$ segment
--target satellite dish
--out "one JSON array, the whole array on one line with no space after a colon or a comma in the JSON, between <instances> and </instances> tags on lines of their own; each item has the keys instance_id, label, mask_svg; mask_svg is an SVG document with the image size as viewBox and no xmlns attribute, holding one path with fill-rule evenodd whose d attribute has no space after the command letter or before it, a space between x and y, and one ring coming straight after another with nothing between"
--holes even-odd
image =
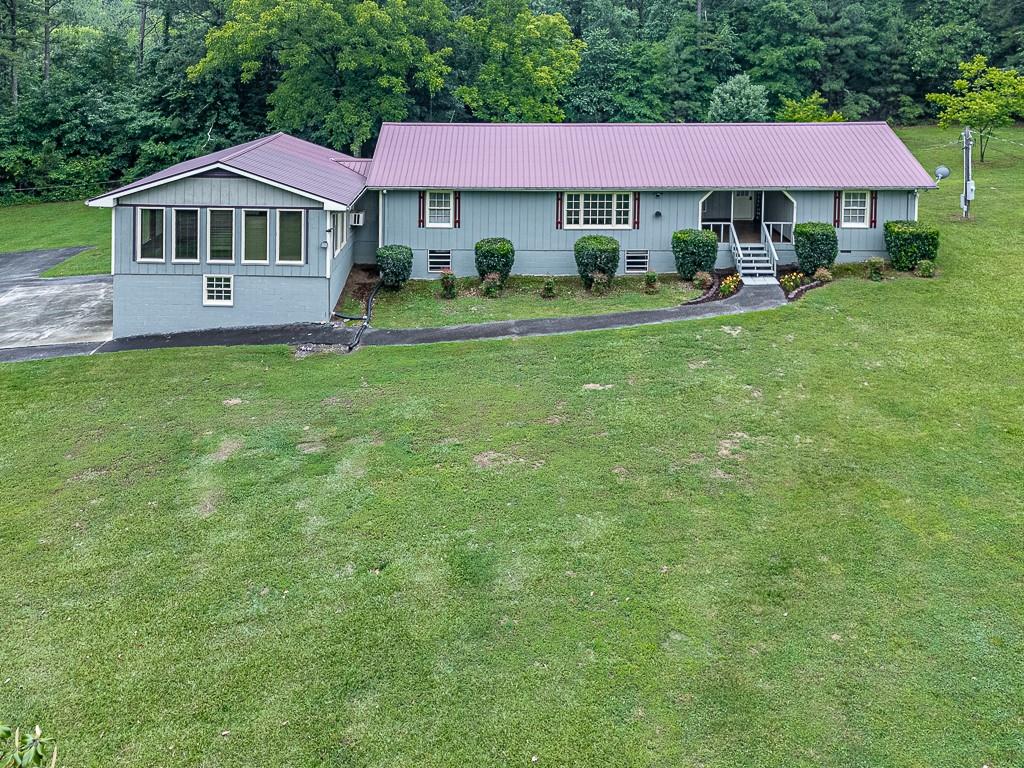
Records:
<instances>
[{"instance_id":1,"label":"satellite dish","mask_svg":"<svg viewBox=\"0 0 1024 768\"><path fill-rule=\"evenodd\" d=\"M938 182L950 176L950 169L943 165L941 165L936 168L935 175Z\"/></svg>"}]
</instances>

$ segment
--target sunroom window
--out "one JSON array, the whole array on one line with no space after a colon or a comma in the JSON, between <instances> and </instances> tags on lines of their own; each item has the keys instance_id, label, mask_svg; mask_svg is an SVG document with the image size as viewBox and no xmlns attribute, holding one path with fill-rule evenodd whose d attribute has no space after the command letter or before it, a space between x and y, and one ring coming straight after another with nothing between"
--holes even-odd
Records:
<instances>
[{"instance_id":1,"label":"sunroom window","mask_svg":"<svg viewBox=\"0 0 1024 768\"><path fill-rule=\"evenodd\" d=\"M300 210L279 210L277 225L277 263L301 264L304 262L304 212Z\"/></svg>"},{"instance_id":2,"label":"sunroom window","mask_svg":"<svg viewBox=\"0 0 1024 768\"><path fill-rule=\"evenodd\" d=\"M565 226L572 228L629 228L630 220L632 202L630 192L566 192L565 197Z\"/></svg>"},{"instance_id":3,"label":"sunroom window","mask_svg":"<svg viewBox=\"0 0 1024 768\"><path fill-rule=\"evenodd\" d=\"M173 209L173 219L172 261L197 263L199 259L199 209Z\"/></svg>"},{"instance_id":4,"label":"sunroom window","mask_svg":"<svg viewBox=\"0 0 1024 768\"><path fill-rule=\"evenodd\" d=\"M139 213L137 259L141 261L164 261L164 212L162 208L140 208Z\"/></svg>"},{"instance_id":5,"label":"sunroom window","mask_svg":"<svg viewBox=\"0 0 1024 768\"><path fill-rule=\"evenodd\" d=\"M233 242L234 234L234 209L209 209L208 214L208 237L207 260L211 262L232 262L234 258Z\"/></svg>"},{"instance_id":6,"label":"sunroom window","mask_svg":"<svg viewBox=\"0 0 1024 768\"><path fill-rule=\"evenodd\" d=\"M264 210L246 210L243 214L243 222L242 235L243 239L242 250L242 261L248 263L266 263L268 259L268 212Z\"/></svg>"}]
</instances>

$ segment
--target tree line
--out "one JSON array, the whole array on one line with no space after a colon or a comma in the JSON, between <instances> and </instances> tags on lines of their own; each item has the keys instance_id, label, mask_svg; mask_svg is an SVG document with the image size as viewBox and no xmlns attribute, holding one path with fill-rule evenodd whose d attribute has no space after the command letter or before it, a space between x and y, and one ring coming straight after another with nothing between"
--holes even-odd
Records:
<instances>
[{"instance_id":1,"label":"tree line","mask_svg":"<svg viewBox=\"0 0 1024 768\"><path fill-rule=\"evenodd\" d=\"M382 120L582 121L686 121L748 119L879 119L908 123L932 117L938 107L925 94L951 87L960 63L982 53L997 68L1024 64L1024 0L240 0L0 0L0 201L79 198L124 179L135 178L185 158L280 129L355 154L369 155Z\"/></svg>"}]
</instances>

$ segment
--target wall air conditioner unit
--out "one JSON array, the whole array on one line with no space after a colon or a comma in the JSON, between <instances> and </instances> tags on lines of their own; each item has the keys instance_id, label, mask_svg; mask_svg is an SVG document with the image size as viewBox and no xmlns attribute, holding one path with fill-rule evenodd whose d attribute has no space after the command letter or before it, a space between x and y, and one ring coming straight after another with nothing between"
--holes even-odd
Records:
<instances>
[{"instance_id":1,"label":"wall air conditioner unit","mask_svg":"<svg viewBox=\"0 0 1024 768\"><path fill-rule=\"evenodd\" d=\"M355 212L350 212L350 222L351 226L362 226L364 223L364 219L365 213L361 211Z\"/></svg>"}]
</instances>

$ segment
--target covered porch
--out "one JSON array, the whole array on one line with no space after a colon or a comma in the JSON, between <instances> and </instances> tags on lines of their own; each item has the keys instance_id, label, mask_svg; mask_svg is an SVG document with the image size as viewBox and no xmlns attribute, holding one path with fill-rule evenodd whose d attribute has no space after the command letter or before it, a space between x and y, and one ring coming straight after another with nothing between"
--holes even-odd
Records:
<instances>
[{"instance_id":1,"label":"covered porch","mask_svg":"<svg viewBox=\"0 0 1024 768\"><path fill-rule=\"evenodd\" d=\"M720 244L730 245L730 225L739 243L760 243L768 241L778 244L791 244L793 240L793 227L796 221L796 201L784 190L717 190L708 192L701 198L699 216L700 228L714 231Z\"/></svg>"}]
</instances>

